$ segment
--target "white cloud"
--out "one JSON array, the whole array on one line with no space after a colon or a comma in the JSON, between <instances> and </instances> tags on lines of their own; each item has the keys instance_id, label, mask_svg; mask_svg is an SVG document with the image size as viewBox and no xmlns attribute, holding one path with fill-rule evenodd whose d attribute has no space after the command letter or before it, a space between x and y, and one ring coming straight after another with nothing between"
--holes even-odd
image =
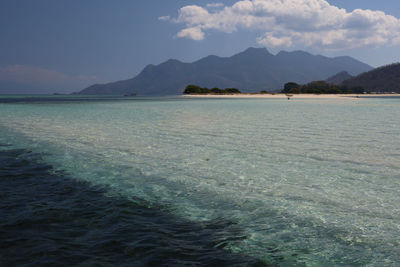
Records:
<instances>
[{"instance_id":1,"label":"white cloud","mask_svg":"<svg viewBox=\"0 0 400 267\"><path fill-rule=\"evenodd\" d=\"M204 32L198 27L194 27L190 28L187 28L180 31L177 35L177 37L182 38L188 38L194 40L203 40L204 38Z\"/></svg>"},{"instance_id":2,"label":"white cloud","mask_svg":"<svg viewBox=\"0 0 400 267\"><path fill-rule=\"evenodd\" d=\"M177 23L185 24L185 28L178 33L177 37L199 40L204 40L206 30L215 30L227 33L231 33L240 30L248 30L264 32L256 39L261 45L277 47L299 45L329 49L347 49L358 48L367 46L390 45L400 44L400 20L394 16L388 15L381 11L377 11L357 9L350 12L330 4L325 0L241 0L230 6L225 6L218 4L208 4L205 8L195 5L185 6L180 9L177 18L171 20ZM217 5L219 9L212 9Z\"/></svg>"},{"instance_id":3,"label":"white cloud","mask_svg":"<svg viewBox=\"0 0 400 267\"><path fill-rule=\"evenodd\" d=\"M169 16L162 16L158 18L159 20L164 21L168 21L172 18Z\"/></svg>"},{"instance_id":4,"label":"white cloud","mask_svg":"<svg viewBox=\"0 0 400 267\"><path fill-rule=\"evenodd\" d=\"M292 42L291 38L287 37L275 37L272 35L268 33L267 32L264 36L257 38L257 42L262 45L266 47L272 46L275 47L288 47L292 46Z\"/></svg>"}]
</instances>

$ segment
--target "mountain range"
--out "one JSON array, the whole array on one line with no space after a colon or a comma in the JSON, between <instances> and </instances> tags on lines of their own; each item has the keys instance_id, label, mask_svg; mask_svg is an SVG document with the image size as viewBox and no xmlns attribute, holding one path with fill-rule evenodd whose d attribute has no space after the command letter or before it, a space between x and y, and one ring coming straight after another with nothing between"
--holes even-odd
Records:
<instances>
[{"instance_id":1,"label":"mountain range","mask_svg":"<svg viewBox=\"0 0 400 267\"><path fill-rule=\"evenodd\" d=\"M174 95L181 94L186 86L190 84L195 84L202 87L237 88L244 92L258 92L262 90L273 91L280 91L286 82L295 82L301 84L316 80L323 80L337 73L345 71L354 76L372 69L372 67L351 57L345 56L331 58L319 55L315 55L302 51L287 52L283 50L274 56L264 48L250 48L230 57L208 56L192 63L185 63L177 60L171 59L158 65L147 65L135 78L103 84L95 84L79 92L81 94L113 94L117 95L134 93L140 95Z\"/></svg>"}]
</instances>

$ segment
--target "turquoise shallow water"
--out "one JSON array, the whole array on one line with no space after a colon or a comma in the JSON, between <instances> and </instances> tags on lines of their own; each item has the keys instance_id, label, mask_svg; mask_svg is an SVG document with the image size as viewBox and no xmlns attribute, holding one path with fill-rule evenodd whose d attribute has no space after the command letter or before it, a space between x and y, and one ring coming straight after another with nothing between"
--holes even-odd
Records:
<instances>
[{"instance_id":1,"label":"turquoise shallow water","mask_svg":"<svg viewBox=\"0 0 400 267\"><path fill-rule=\"evenodd\" d=\"M107 185L110 189L106 192L107 197L121 196L132 201L141 199L174 215L195 222L222 219L236 223L243 231L244 238L224 244L224 250L260 259L265 262L285 266L299 265L314 266L329 265L396 266L400 264L400 152L400 99L282 100L258 99L205 99L155 98L103 101L92 101L88 98L71 101L10 101L0 104L0 144L11 144L13 148L28 149L43 155L43 161L77 179L95 185Z\"/></svg>"}]
</instances>

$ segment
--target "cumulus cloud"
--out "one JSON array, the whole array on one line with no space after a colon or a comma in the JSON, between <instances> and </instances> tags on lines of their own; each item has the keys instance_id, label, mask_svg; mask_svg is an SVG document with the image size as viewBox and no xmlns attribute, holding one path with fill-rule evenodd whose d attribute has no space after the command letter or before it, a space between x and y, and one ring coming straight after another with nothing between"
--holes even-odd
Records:
<instances>
[{"instance_id":1,"label":"cumulus cloud","mask_svg":"<svg viewBox=\"0 0 400 267\"><path fill-rule=\"evenodd\" d=\"M266 33L264 36L257 38L257 42L262 45L266 47L272 46L275 47L280 47L285 46L287 47L292 45L292 41L291 38L287 37L275 37L271 34L270 33Z\"/></svg>"},{"instance_id":2,"label":"cumulus cloud","mask_svg":"<svg viewBox=\"0 0 400 267\"><path fill-rule=\"evenodd\" d=\"M177 37L182 38L188 38L194 40L203 40L205 35L203 31L202 31L200 27L191 27L193 28L188 28L184 29L179 32L178 31Z\"/></svg>"},{"instance_id":3,"label":"cumulus cloud","mask_svg":"<svg viewBox=\"0 0 400 267\"><path fill-rule=\"evenodd\" d=\"M194 5L184 6L179 10L177 18L171 20L186 26L177 34L177 37L203 41L208 30L215 30L227 33L231 33L240 30L251 30L263 33L257 38L258 43L265 46L287 47L297 45L330 49L348 49L381 45L395 45L400 44L400 19L380 11L357 9L350 12L330 4L325 0L241 0L230 6L224 6L220 4L209 4L204 7Z\"/></svg>"}]
</instances>

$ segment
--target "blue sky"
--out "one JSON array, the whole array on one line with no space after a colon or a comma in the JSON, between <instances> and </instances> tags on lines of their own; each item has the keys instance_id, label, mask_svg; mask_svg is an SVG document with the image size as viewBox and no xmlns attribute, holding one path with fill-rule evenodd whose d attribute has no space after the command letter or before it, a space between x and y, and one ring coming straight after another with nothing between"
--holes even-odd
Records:
<instances>
[{"instance_id":1,"label":"blue sky","mask_svg":"<svg viewBox=\"0 0 400 267\"><path fill-rule=\"evenodd\" d=\"M222 1L192 0L122 0L116 1L100 0L0 0L0 81L28 83L51 88L57 88L61 91L75 91L91 84L130 78L137 74L148 64L158 64L170 58L175 58L186 62L190 62L211 54L222 56L229 56L250 47L266 47L273 53L283 50L305 50L315 54L321 54L329 56L350 55L373 66L378 66L400 61L400 1L396 0L253 0L249 1L231 0Z\"/></svg>"}]
</instances>

